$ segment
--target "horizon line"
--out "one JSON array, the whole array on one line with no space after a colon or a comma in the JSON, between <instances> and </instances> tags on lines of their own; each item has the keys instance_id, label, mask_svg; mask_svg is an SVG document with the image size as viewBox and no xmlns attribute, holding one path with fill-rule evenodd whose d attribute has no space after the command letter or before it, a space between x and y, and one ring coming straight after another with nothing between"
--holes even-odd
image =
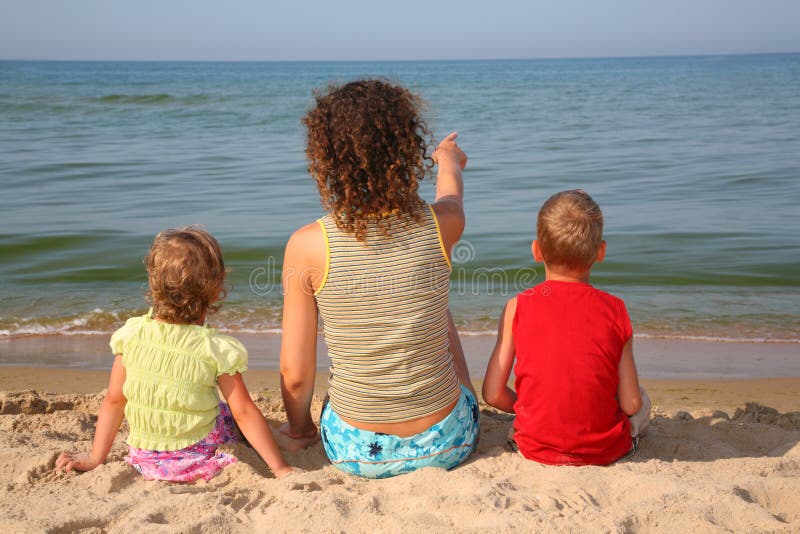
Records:
<instances>
[{"instance_id":1,"label":"horizon line","mask_svg":"<svg viewBox=\"0 0 800 534\"><path fill-rule=\"evenodd\" d=\"M413 59L107 59L83 59L13 58L0 58L1 62L93 62L100 63L104 62L127 63L413 63L462 62L526 61L581 60L626 59L656 59L744 56L789 55L798 55L800 51L775 51L771 52L730 52L686 54L669 54L602 56L556 56L522 57L471 58Z\"/></svg>"}]
</instances>

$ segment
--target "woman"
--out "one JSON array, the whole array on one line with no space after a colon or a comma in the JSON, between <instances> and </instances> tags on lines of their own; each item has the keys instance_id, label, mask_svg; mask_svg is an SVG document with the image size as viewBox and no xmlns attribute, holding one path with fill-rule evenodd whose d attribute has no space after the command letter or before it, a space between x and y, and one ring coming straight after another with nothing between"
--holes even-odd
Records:
<instances>
[{"instance_id":1,"label":"woman","mask_svg":"<svg viewBox=\"0 0 800 534\"><path fill-rule=\"evenodd\" d=\"M320 312L332 363L329 396L321 414L322 443L331 462L343 471L371 478L392 476L427 466L451 468L464 461L474 449L478 436L478 407L457 333L448 309L450 252L464 229L462 170L468 159L451 134L441 142L431 157L439 167L436 202L429 207L418 195L418 185L430 169L426 162L428 130L419 113L421 101L406 89L378 80L359 80L317 95L315 107L304 117L310 174L316 179L327 216L294 232L287 245L283 271L284 305L281 359L281 386L288 420L281 430L299 447L314 441L318 432L309 413L316 371L317 316Z\"/></svg>"}]
</instances>

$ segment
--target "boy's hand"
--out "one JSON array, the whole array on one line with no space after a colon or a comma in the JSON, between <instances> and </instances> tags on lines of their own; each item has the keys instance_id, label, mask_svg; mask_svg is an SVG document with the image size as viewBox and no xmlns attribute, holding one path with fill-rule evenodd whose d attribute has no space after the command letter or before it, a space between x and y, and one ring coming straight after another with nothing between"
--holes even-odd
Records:
<instances>
[{"instance_id":1,"label":"boy's hand","mask_svg":"<svg viewBox=\"0 0 800 534\"><path fill-rule=\"evenodd\" d=\"M277 435L275 437L279 447L289 452L295 452L312 445L320 440L320 436L316 426L313 427L303 432L299 433L292 430L288 422L286 422L279 427Z\"/></svg>"},{"instance_id":2,"label":"boy's hand","mask_svg":"<svg viewBox=\"0 0 800 534\"><path fill-rule=\"evenodd\" d=\"M458 136L458 132L452 132L441 141L435 150L432 155L432 160L441 167L443 165L452 164L457 165L462 170L465 168L468 160L467 156L455 141Z\"/></svg>"},{"instance_id":3,"label":"boy's hand","mask_svg":"<svg viewBox=\"0 0 800 534\"><path fill-rule=\"evenodd\" d=\"M63 469L64 472L68 472L73 470L84 471L89 471L97 467L101 463L93 459L90 452L72 453L62 452L56 461L55 468L56 473Z\"/></svg>"}]
</instances>

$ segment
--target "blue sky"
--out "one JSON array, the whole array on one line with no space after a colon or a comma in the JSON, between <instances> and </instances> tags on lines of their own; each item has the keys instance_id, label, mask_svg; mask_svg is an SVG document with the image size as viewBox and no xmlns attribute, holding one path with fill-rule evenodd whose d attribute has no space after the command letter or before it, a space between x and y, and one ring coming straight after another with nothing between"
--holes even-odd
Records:
<instances>
[{"instance_id":1,"label":"blue sky","mask_svg":"<svg viewBox=\"0 0 800 534\"><path fill-rule=\"evenodd\" d=\"M800 52L800 0L559 0L403 1L357 0L227 0L1 0L0 5L0 59L171 60L363 60L582 57L782 52Z\"/></svg>"}]
</instances>

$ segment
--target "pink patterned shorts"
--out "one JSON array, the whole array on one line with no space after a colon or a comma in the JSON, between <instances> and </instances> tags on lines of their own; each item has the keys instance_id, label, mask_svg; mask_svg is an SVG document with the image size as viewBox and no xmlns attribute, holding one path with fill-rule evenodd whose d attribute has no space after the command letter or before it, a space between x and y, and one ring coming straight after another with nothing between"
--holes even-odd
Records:
<instances>
[{"instance_id":1,"label":"pink patterned shorts","mask_svg":"<svg viewBox=\"0 0 800 534\"><path fill-rule=\"evenodd\" d=\"M205 438L186 448L173 451L159 451L139 449L129 445L129 454L124 459L148 480L159 480L175 482L190 482L200 478L208 480L215 476L224 466L237 462L237 458L229 454L216 451L219 444L237 442L234 419L227 404L220 401L220 413L217 417L215 426Z\"/></svg>"}]
</instances>

